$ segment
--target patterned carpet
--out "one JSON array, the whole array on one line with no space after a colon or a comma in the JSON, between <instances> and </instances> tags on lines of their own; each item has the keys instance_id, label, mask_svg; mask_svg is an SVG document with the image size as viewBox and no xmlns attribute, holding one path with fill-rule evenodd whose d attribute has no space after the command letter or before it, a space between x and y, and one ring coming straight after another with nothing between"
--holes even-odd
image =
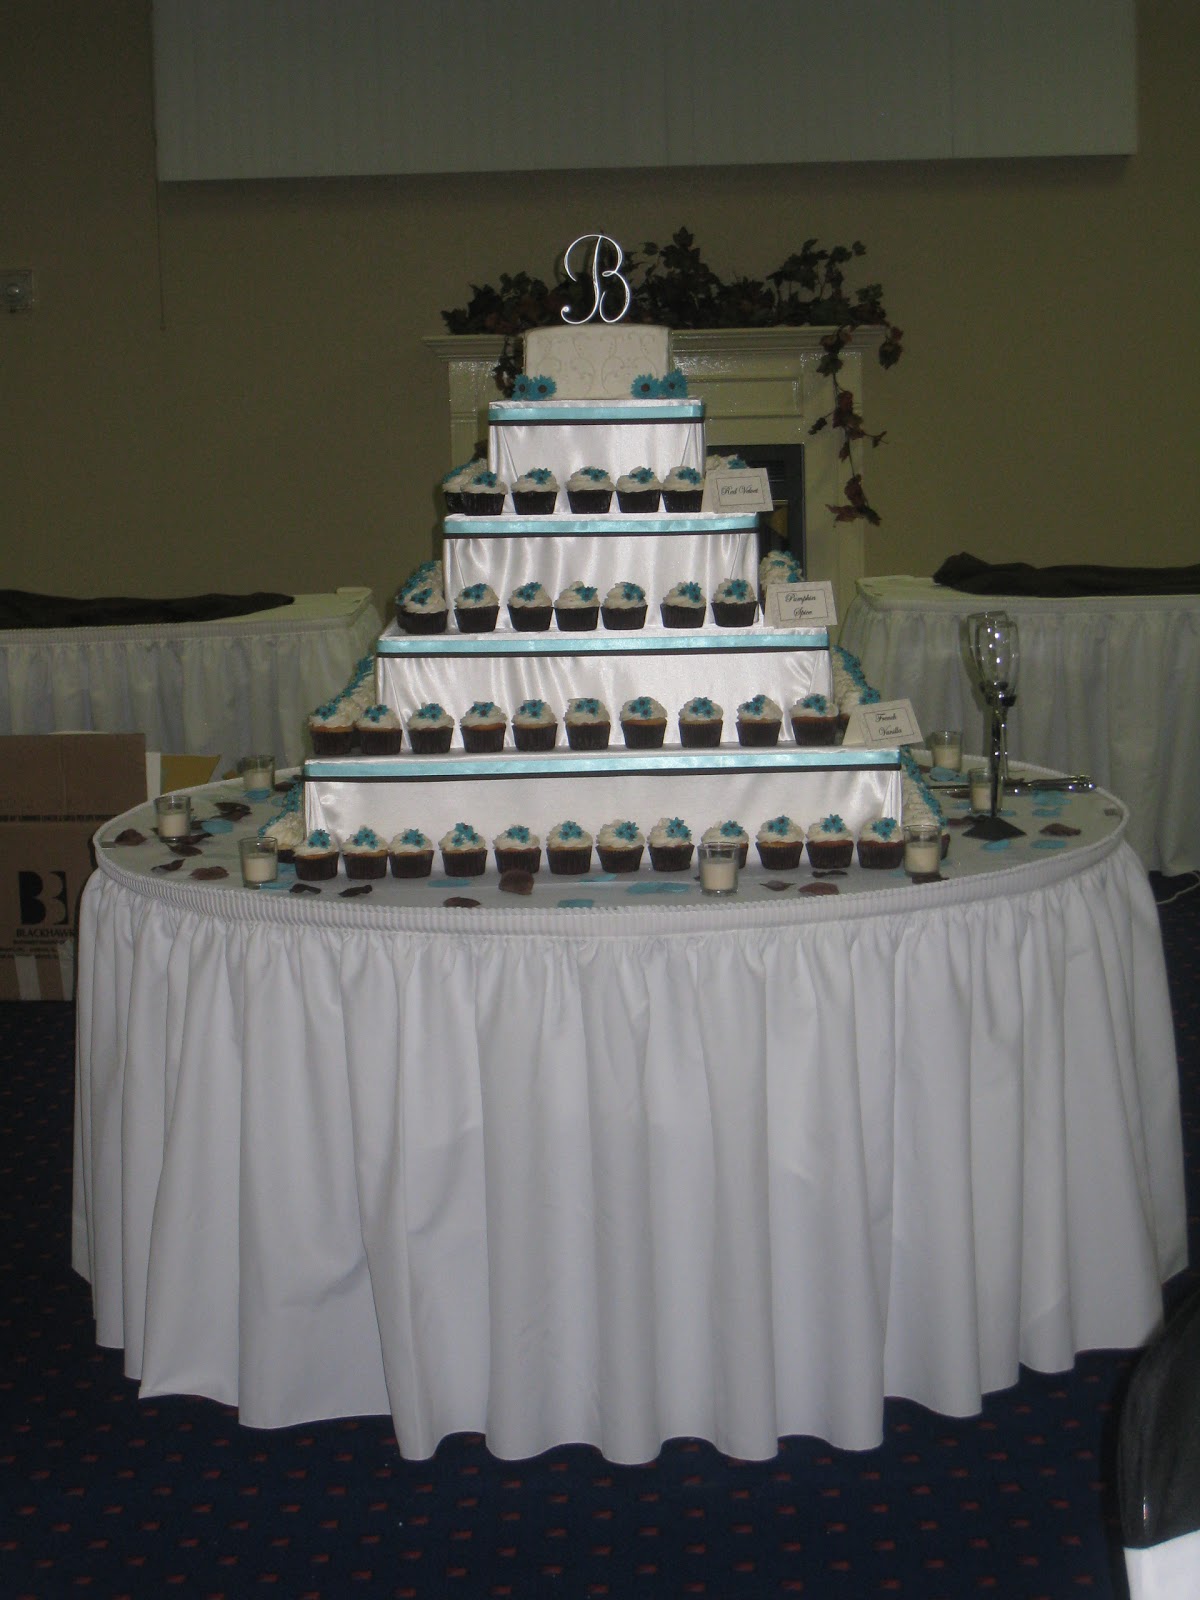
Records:
<instances>
[{"instance_id":1,"label":"patterned carpet","mask_svg":"<svg viewBox=\"0 0 1200 1600\"><path fill-rule=\"evenodd\" d=\"M935 1600L990 1594L1009 1600L1125 1595L1112 1491L1115 1418L1130 1355L1089 1353L1066 1375L1025 1374L1018 1386L989 1398L980 1417L954 1422L906 1402L888 1402L885 1443L868 1453L844 1453L810 1438L787 1439L770 1463L739 1463L696 1441L676 1441L645 1467L613 1467L589 1447L563 1447L524 1464L496 1462L477 1435L450 1438L428 1464L399 1460L388 1418L345 1420L269 1433L240 1427L233 1411L199 1398L140 1402L117 1353L95 1347L87 1286L68 1269L74 1013L69 1004L0 1005L0 1594L7 1600L181 1596L218 1600L265 1594L300 1599L465 1597L711 1596L715 1600L801 1595L831 1600L890 1595ZM1200 895L1184 880L1156 881L1172 988L1183 1090L1192 1262L1200 1255ZM1197 1279L1195 1266L1169 1286L1172 1301Z\"/></svg>"}]
</instances>

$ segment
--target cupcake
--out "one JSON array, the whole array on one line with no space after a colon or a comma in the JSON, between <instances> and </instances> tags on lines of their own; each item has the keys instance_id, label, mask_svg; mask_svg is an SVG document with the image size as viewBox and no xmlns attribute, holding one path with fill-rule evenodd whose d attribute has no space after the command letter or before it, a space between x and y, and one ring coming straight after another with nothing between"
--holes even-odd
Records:
<instances>
[{"instance_id":1,"label":"cupcake","mask_svg":"<svg viewBox=\"0 0 1200 1600\"><path fill-rule=\"evenodd\" d=\"M648 696L639 696L625 702L621 709L620 718L624 740L627 747L641 749L661 747L664 742L667 718L665 709L660 703Z\"/></svg>"},{"instance_id":2,"label":"cupcake","mask_svg":"<svg viewBox=\"0 0 1200 1600\"><path fill-rule=\"evenodd\" d=\"M793 732L797 746L821 746L834 744L839 724L837 707L822 694L812 693L793 703L789 713Z\"/></svg>"},{"instance_id":3,"label":"cupcake","mask_svg":"<svg viewBox=\"0 0 1200 1600\"><path fill-rule=\"evenodd\" d=\"M660 613L664 627L697 630L703 627L707 602L701 586L692 580L675 584L663 598L660 604Z\"/></svg>"},{"instance_id":4,"label":"cupcake","mask_svg":"<svg viewBox=\"0 0 1200 1600\"><path fill-rule=\"evenodd\" d=\"M443 477L441 484L445 506L447 514L461 514L464 510L462 492L465 484L480 472L482 464L478 457L454 468Z\"/></svg>"},{"instance_id":5,"label":"cupcake","mask_svg":"<svg viewBox=\"0 0 1200 1600\"><path fill-rule=\"evenodd\" d=\"M702 844L734 842L738 847L739 867L745 867L748 855L749 839L746 830L735 820L730 819L709 828L702 834Z\"/></svg>"},{"instance_id":6,"label":"cupcake","mask_svg":"<svg viewBox=\"0 0 1200 1600\"><path fill-rule=\"evenodd\" d=\"M644 627L647 613L647 603L645 591L637 584L627 581L614 584L607 593L601 607L601 613L606 630L634 630Z\"/></svg>"},{"instance_id":7,"label":"cupcake","mask_svg":"<svg viewBox=\"0 0 1200 1600\"><path fill-rule=\"evenodd\" d=\"M854 839L841 817L835 813L821 819L808 830L806 844L809 862L813 868L826 870L849 867L854 853Z\"/></svg>"},{"instance_id":8,"label":"cupcake","mask_svg":"<svg viewBox=\"0 0 1200 1600\"><path fill-rule=\"evenodd\" d=\"M756 845L763 867L774 870L790 870L799 866L805 838L803 829L787 815L780 815L763 822L756 836Z\"/></svg>"},{"instance_id":9,"label":"cupcake","mask_svg":"<svg viewBox=\"0 0 1200 1600\"><path fill-rule=\"evenodd\" d=\"M708 697L700 696L688 700L680 710L678 716L680 743L685 748L711 748L720 744L723 726L723 708Z\"/></svg>"},{"instance_id":10,"label":"cupcake","mask_svg":"<svg viewBox=\"0 0 1200 1600\"><path fill-rule=\"evenodd\" d=\"M609 511L613 490L613 484L608 472L601 468L588 466L580 469L571 475L567 484L568 499L572 510L576 515L588 515L603 514Z\"/></svg>"},{"instance_id":11,"label":"cupcake","mask_svg":"<svg viewBox=\"0 0 1200 1600\"><path fill-rule=\"evenodd\" d=\"M697 512L701 510L703 499L703 476L697 469L680 465L674 469L663 482L662 500L666 511L672 513L682 513Z\"/></svg>"},{"instance_id":12,"label":"cupcake","mask_svg":"<svg viewBox=\"0 0 1200 1600\"><path fill-rule=\"evenodd\" d=\"M395 755L401 750L403 737L401 721L396 713L383 704L375 704L365 709L354 725L360 747L364 755L375 756Z\"/></svg>"},{"instance_id":13,"label":"cupcake","mask_svg":"<svg viewBox=\"0 0 1200 1600\"><path fill-rule=\"evenodd\" d=\"M604 825L597 836L596 847L601 867L604 871L618 874L638 871L644 850L645 838L634 821L626 819L611 822Z\"/></svg>"},{"instance_id":14,"label":"cupcake","mask_svg":"<svg viewBox=\"0 0 1200 1600\"><path fill-rule=\"evenodd\" d=\"M860 831L857 843L858 862L863 868L878 869L894 868L901 865L904 858L904 843L902 831L897 820L891 817L884 817L869 824Z\"/></svg>"},{"instance_id":15,"label":"cupcake","mask_svg":"<svg viewBox=\"0 0 1200 1600\"><path fill-rule=\"evenodd\" d=\"M598 589L577 580L561 591L554 603L555 620L560 631L591 631L596 629L599 615Z\"/></svg>"},{"instance_id":16,"label":"cupcake","mask_svg":"<svg viewBox=\"0 0 1200 1600\"><path fill-rule=\"evenodd\" d=\"M736 723L739 743L746 748L777 745L782 724L782 711L778 704L763 694L757 694L738 706Z\"/></svg>"},{"instance_id":17,"label":"cupcake","mask_svg":"<svg viewBox=\"0 0 1200 1600\"><path fill-rule=\"evenodd\" d=\"M404 632L422 635L444 633L447 622L447 608L444 593L432 584L423 584L407 593L402 599L398 598L396 611L398 624Z\"/></svg>"},{"instance_id":18,"label":"cupcake","mask_svg":"<svg viewBox=\"0 0 1200 1600\"><path fill-rule=\"evenodd\" d=\"M476 582L464 587L457 596L454 604L456 625L461 633L480 633L494 631L498 617L499 603L497 595L486 583Z\"/></svg>"},{"instance_id":19,"label":"cupcake","mask_svg":"<svg viewBox=\"0 0 1200 1600\"><path fill-rule=\"evenodd\" d=\"M553 615L553 605L548 591L537 581L529 581L514 589L508 599L509 617L514 630L520 632L535 632L548 631Z\"/></svg>"},{"instance_id":20,"label":"cupcake","mask_svg":"<svg viewBox=\"0 0 1200 1600\"><path fill-rule=\"evenodd\" d=\"M297 847L304 842L306 835L303 813L299 810L286 812L263 826L259 831L261 837L275 840L279 863L293 863Z\"/></svg>"},{"instance_id":21,"label":"cupcake","mask_svg":"<svg viewBox=\"0 0 1200 1600\"><path fill-rule=\"evenodd\" d=\"M522 870L532 874L539 871L541 860L541 846L539 838L525 825L513 824L493 839L493 850L498 871Z\"/></svg>"},{"instance_id":22,"label":"cupcake","mask_svg":"<svg viewBox=\"0 0 1200 1600\"><path fill-rule=\"evenodd\" d=\"M433 843L420 829L410 828L399 833L389 842L388 851L393 876L398 879L411 879L428 877L431 872L433 857Z\"/></svg>"},{"instance_id":23,"label":"cupcake","mask_svg":"<svg viewBox=\"0 0 1200 1600\"><path fill-rule=\"evenodd\" d=\"M575 821L568 820L554 826L547 835L546 852L550 873L558 875L577 875L586 872L590 866L593 840L591 835Z\"/></svg>"},{"instance_id":24,"label":"cupcake","mask_svg":"<svg viewBox=\"0 0 1200 1600\"><path fill-rule=\"evenodd\" d=\"M408 733L410 746L413 753L421 755L445 754L450 748L454 727L454 719L436 702L425 704L412 713L408 721Z\"/></svg>"},{"instance_id":25,"label":"cupcake","mask_svg":"<svg viewBox=\"0 0 1200 1600\"><path fill-rule=\"evenodd\" d=\"M678 817L659 819L650 832L647 839L652 867L659 872L684 871L690 865L694 848L691 833L686 824Z\"/></svg>"},{"instance_id":26,"label":"cupcake","mask_svg":"<svg viewBox=\"0 0 1200 1600\"><path fill-rule=\"evenodd\" d=\"M481 875L486 871L487 857L486 841L468 823L458 822L440 839L439 846L442 856L443 868L447 875L468 877Z\"/></svg>"},{"instance_id":27,"label":"cupcake","mask_svg":"<svg viewBox=\"0 0 1200 1600\"><path fill-rule=\"evenodd\" d=\"M504 501L508 486L493 472L487 470L478 473L463 486L462 493L463 510L468 516L499 516L503 513Z\"/></svg>"},{"instance_id":28,"label":"cupcake","mask_svg":"<svg viewBox=\"0 0 1200 1600\"><path fill-rule=\"evenodd\" d=\"M713 596L712 605L713 617L719 627L745 627L753 624L757 613L757 600L751 585L743 579L724 579L718 586Z\"/></svg>"},{"instance_id":29,"label":"cupcake","mask_svg":"<svg viewBox=\"0 0 1200 1600\"><path fill-rule=\"evenodd\" d=\"M325 881L336 877L338 867L339 849L335 838L325 829L315 829L303 841L295 846L294 863L297 879L304 881Z\"/></svg>"},{"instance_id":30,"label":"cupcake","mask_svg":"<svg viewBox=\"0 0 1200 1600\"><path fill-rule=\"evenodd\" d=\"M531 469L516 479L512 487L512 497L515 510L520 515L548 515L554 511L559 489L558 483L550 469L543 467Z\"/></svg>"},{"instance_id":31,"label":"cupcake","mask_svg":"<svg viewBox=\"0 0 1200 1600\"><path fill-rule=\"evenodd\" d=\"M580 750L595 750L608 748L611 732L611 719L607 707L598 699L590 697L578 697L569 701L564 721L569 747Z\"/></svg>"},{"instance_id":32,"label":"cupcake","mask_svg":"<svg viewBox=\"0 0 1200 1600\"><path fill-rule=\"evenodd\" d=\"M616 491L620 510L624 513L646 514L658 511L662 489L661 483L651 468L643 466L619 477L616 484Z\"/></svg>"},{"instance_id":33,"label":"cupcake","mask_svg":"<svg viewBox=\"0 0 1200 1600\"><path fill-rule=\"evenodd\" d=\"M552 709L543 699L531 698L523 701L518 707L512 719L513 737L517 750L527 752L549 751L554 747L557 737L558 725Z\"/></svg>"},{"instance_id":34,"label":"cupcake","mask_svg":"<svg viewBox=\"0 0 1200 1600\"><path fill-rule=\"evenodd\" d=\"M468 751L474 753L493 753L503 748L507 724L507 716L503 709L491 701L475 701L460 719L459 725L464 747Z\"/></svg>"},{"instance_id":35,"label":"cupcake","mask_svg":"<svg viewBox=\"0 0 1200 1600\"><path fill-rule=\"evenodd\" d=\"M347 879L380 879L386 876L388 861L388 848L384 841L369 827L362 827L343 846L343 857Z\"/></svg>"},{"instance_id":36,"label":"cupcake","mask_svg":"<svg viewBox=\"0 0 1200 1600\"><path fill-rule=\"evenodd\" d=\"M315 756L340 756L349 754L354 747L356 714L353 708L342 703L330 701L320 706L310 714L307 724Z\"/></svg>"}]
</instances>

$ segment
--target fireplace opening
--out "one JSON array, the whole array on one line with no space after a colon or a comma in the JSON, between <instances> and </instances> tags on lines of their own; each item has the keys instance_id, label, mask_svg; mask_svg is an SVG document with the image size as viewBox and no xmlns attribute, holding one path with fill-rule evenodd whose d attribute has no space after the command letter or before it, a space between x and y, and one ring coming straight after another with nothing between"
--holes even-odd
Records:
<instances>
[{"instance_id":1,"label":"fireplace opening","mask_svg":"<svg viewBox=\"0 0 1200 1600\"><path fill-rule=\"evenodd\" d=\"M805 537L805 497L804 444L761 444L723 444L717 448L721 455L737 455L750 466L766 468L773 502L772 513L759 513L759 559L773 550L785 550L793 556L802 573L807 575Z\"/></svg>"}]
</instances>

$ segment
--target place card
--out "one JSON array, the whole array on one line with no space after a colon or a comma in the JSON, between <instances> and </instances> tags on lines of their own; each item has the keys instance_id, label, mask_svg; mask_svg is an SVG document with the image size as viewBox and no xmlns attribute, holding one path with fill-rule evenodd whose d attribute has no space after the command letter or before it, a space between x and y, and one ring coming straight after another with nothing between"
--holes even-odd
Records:
<instances>
[{"instance_id":1,"label":"place card","mask_svg":"<svg viewBox=\"0 0 1200 1600\"><path fill-rule=\"evenodd\" d=\"M815 581L799 584L767 584L764 622L770 627L800 626L817 627L831 627L836 625L837 619L832 583L828 581Z\"/></svg>"},{"instance_id":2,"label":"place card","mask_svg":"<svg viewBox=\"0 0 1200 1600\"><path fill-rule=\"evenodd\" d=\"M728 512L773 511L774 505L767 468L745 468L713 473L708 476L714 509Z\"/></svg>"},{"instance_id":3,"label":"place card","mask_svg":"<svg viewBox=\"0 0 1200 1600\"><path fill-rule=\"evenodd\" d=\"M843 739L843 746L886 747L921 742L922 736L912 704L907 698L868 706L859 706L851 713Z\"/></svg>"}]
</instances>

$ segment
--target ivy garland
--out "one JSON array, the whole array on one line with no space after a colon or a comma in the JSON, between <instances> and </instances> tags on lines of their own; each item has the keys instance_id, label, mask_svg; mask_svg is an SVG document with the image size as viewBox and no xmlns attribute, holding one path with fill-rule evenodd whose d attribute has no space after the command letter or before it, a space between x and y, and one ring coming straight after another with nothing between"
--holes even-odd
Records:
<instances>
[{"instance_id":1,"label":"ivy garland","mask_svg":"<svg viewBox=\"0 0 1200 1600\"><path fill-rule=\"evenodd\" d=\"M639 254L626 256L622 270L633 292L627 320L679 329L791 326L821 326L831 330L820 339L824 353L817 369L832 380L833 408L810 425L810 436L831 427L843 435L837 457L850 468L843 504L828 506L836 521L879 524L881 519L867 499L860 472L855 468L854 447L865 441L876 449L886 435L867 433L852 392L838 383L843 351L859 326L884 328L877 359L886 370L903 355L902 330L892 324L884 307L882 285L871 283L847 292L845 267L867 253L861 242L823 249L811 238L763 280L738 276L724 283L704 261L688 228L680 228L665 247L645 242ZM524 272L500 275L499 286L474 284L467 306L441 312L451 334L500 334L505 344L494 374L500 391L509 396L520 373L520 335L528 328L556 325L576 288L562 276L552 286Z\"/></svg>"}]
</instances>

